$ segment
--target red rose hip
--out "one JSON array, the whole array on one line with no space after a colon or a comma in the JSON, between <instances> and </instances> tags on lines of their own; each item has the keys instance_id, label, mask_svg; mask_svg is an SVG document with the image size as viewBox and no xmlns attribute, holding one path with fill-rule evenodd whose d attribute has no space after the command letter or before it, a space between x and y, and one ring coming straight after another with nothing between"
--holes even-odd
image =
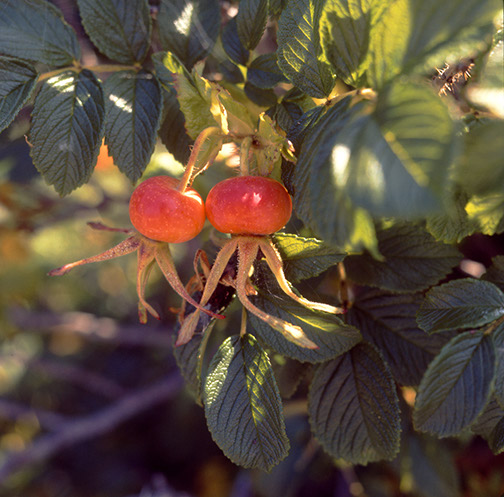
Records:
<instances>
[{"instance_id":1,"label":"red rose hip","mask_svg":"<svg viewBox=\"0 0 504 497\"><path fill-rule=\"evenodd\" d=\"M139 233L153 240L172 243L180 243L190 240L198 235L202 230L205 220L205 208L201 197L193 188L187 188L183 193L176 189L179 183L177 179L167 176L156 176L143 181L134 191L129 202L129 213L131 222Z\"/></svg>"},{"instance_id":2,"label":"red rose hip","mask_svg":"<svg viewBox=\"0 0 504 497\"><path fill-rule=\"evenodd\" d=\"M210 222L218 231L231 234L252 235L268 235L274 233L283 227L290 219L292 212L292 202L289 194L284 186L276 180L258 176L241 176L227 179L215 185L209 193L205 203L207 217Z\"/></svg>"}]
</instances>

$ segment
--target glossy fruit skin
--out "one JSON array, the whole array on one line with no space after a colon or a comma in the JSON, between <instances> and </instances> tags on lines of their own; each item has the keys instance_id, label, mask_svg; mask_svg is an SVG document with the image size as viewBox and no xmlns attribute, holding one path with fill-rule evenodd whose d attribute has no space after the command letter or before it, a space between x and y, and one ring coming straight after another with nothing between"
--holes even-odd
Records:
<instances>
[{"instance_id":1,"label":"glossy fruit skin","mask_svg":"<svg viewBox=\"0 0 504 497\"><path fill-rule=\"evenodd\" d=\"M207 217L211 224L219 231L224 233L246 235L268 235L274 233L283 227L290 219L292 212L292 200L285 187L274 179L257 176L241 176L227 179L215 185L209 193L205 203Z\"/></svg>"},{"instance_id":2,"label":"glossy fruit skin","mask_svg":"<svg viewBox=\"0 0 504 497\"><path fill-rule=\"evenodd\" d=\"M188 188L182 193L175 189L179 183L177 179L167 176L156 176L143 181L134 191L130 199L129 212L131 222L138 232L151 239L164 242L175 243L181 243L193 239L201 232L206 218L204 204L200 195L193 188Z\"/></svg>"}]
</instances>

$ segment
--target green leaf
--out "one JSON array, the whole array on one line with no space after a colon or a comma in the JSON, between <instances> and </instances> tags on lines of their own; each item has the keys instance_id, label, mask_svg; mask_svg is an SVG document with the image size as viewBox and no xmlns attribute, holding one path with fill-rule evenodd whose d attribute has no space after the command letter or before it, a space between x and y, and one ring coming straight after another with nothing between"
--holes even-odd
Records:
<instances>
[{"instance_id":1,"label":"green leaf","mask_svg":"<svg viewBox=\"0 0 504 497\"><path fill-rule=\"evenodd\" d=\"M335 84L335 79L332 69L323 52L320 44L319 31L319 23L323 8L323 3L315 0L290 0L282 12L279 22L277 35L278 49L278 64L285 75L293 84L312 97L321 98L329 96Z\"/></svg>"},{"instance_id":2,"label":"green leaf","mask_svg":"<svg viewBox=\"0 0 504 497\"><path fill-rule=\"evenodd\" d=\"M251 299L255 305L267 313L278 317L290 323L300 326L308 338L320 347L316 349L309 349L299 346L288 340L280 333L252 314L248 313L248 319L255 335L264 343L280 354L297 360L301 362L317 363L331 359L349 350L362 340L358 329L346 324L336 315L313 311L308 309L294 301L277 297L278 292L260 291L259 295Z\"/></svg>"},{"instance_id":3,"label":"green leaf","mask_svg":"<svg viewBox=\"0 0 504 497\"><path fill-rule=\"evenodd\" d=\"M487 268L486 272L482 275L482 279L490 282L496 285L500 290L504 292L504 255L500 255L492 258L492 264Z\"/></svg>"},{"instance_id":4,"label":"green leaf","mask_svg":"<svg viewBox=\"0 0 504 497\"><path fill-rule=\"evenodd\" d=\"M20 60L9 57L0 56L0 133L9 126L19 112L29 99L37 82L38 74L34 67L30 64Z\"/></svg>"},{"instance_id":5,"label":"green leaf","mask_svg":"<svg viewBox=\"0 0 504 497\"><path fill-rule=\"evenodd\" d=\"M161 0L160 8L157 19L158 19L160 40L163 48L172 52L182 61L187 68L192 68L196 62L207 56L212 49L219 33L220 25L220 8L217 0Z\"/></svg>"},{"instance_id":6,"label":"green leaf","mask_svg":"<svg viewBox=\"0 0 504 497\"><path fill-rule=\"evenodd\" d=\"M400 445L400 411L394 381L380 354L371 345L363 343L358 345L344 355L320 365L316 370L311 385L308 402L309 419L314 435L331 457L345 460L354 464L363 464L384 459L391 460L397 455Z\"/></svg>"},{"instance_id":7,"label":"green leaf","mask_svg":"<svg viewBox=\"0 0 504 497\"><path fill-rule=\"evenodd\" d=\"M477 418L476 422L472 424L471 429L473 432L481 436L487 440L489 440L492 432L501 419L504 419L504 410L495 399L491 399Z\"/></svg>"},{"instance_id":8,"label":"green leaf","mask_svg":"<svg viewBox=\"0 0 504 497\"><path fill-rule=\"evenodd\" d=\"M272 366L278 386L281 397L285 399L290 398L296 393L300 384L311 369L311 365L306 363L302 363L284 356L278 354L274 354L271 358Z\"/></svg>"},{"instance_id":9,"label":"green leaf","mask_svg":"<svg viewBox=\"0 0 504 497\"><path fill-rule=\"evenodd\" d=\"M248 82L257 87L263 89L268 89L272 88L280 82L285 82L287 81L285 77L281 72L278 66L278 62L276 53L269 53L260 55L253 60L250 64L247 71L247 78Z\"/></svg>"},{"instance_id":10,"label":"green leaf","mask_svg":"<svg viewBox=\"0 0 504 497\"><path fill-rule=\"evenodd\" d=\"M29 140L32 146L31 155L34 164L46 182L54 186L60 195L65 195L88 181L94 168L102 141L105 106L101 85L92 72L84 70L78 73L69 70L61 73L44 82L34 104Z\"/></svg>"},{"instance_id":11,"label":"green leaf","mask_svg":"<svg viewBox=\"0 0 504 497\"><path fill-rule=\"evenodd\" d=\"M467 204L465 208L468 215L469 220L478 224L480 232L486 235L491 235L498 234L504 231L504 196L502 192L481 196L473 196Z\"/></svg>"},{"instance_id":12,"label":"green leaf","mask_svg":"<svg viewBox=\"0 0 504 497\"><path fill-rule=\"evenodd\" d=\"M0 4L0 53L59 67L71 64L80 59L80 49L75 31L64 21L61 11L52 4L44 0L3 0Z\"/></svg>"},{"instance_id":13,"label":"green leaf","mask_svg":"<svg viewBox=\"0 0 504 497\"><path fill-rule=\"evenodd\" d=\"M489 444L490 448L494 454L499 454L504 451L504 418L502 418L497 424L491 433L489 440Z\"/></svg>"},{"instance_id":14,"label":"green leaf","mask_svg":"<svg viewBox=\"0 0 504 497\"><path fill-rule=\"evenodd\" d=\"M262 37L265 30L268 17L269 0L241 0L239 4L239 9L236 18L238 35L242 44L246 49L251 50L257 46Z\"/></svg>"},{"instance_id":15,"label":"green leaf","mask_svg":"<svg viewBox=\"0 0 504 497\"><path fill-rule=\"evenodd\" d=\"M110 155L114 158L114 162L125 175L134 183L140 178L151 157L157 137L157 131L160 123L162 103L160 86L155 76L144 71L119 71L108 77L105 83L106 107L105 139L108 146Z\"/></svg>"},{"instance_id":16,"label":"green leaf","mask_svg":"<svg viewBox=\"0 0 504 497\"><path fill-rule=\"evenodd\" d=\"M368 78L372 86L378 88L399 74L422 71L430 71L432 67L443 66L445 61L452 62L463 56L484 49L486 41L493 31L493 19L499 8L497 0L462 0L450 2L439 2L435 0L420 2L413 0L398 0L390 3L387 10L370 32L370 42Z\"/></svg>"},{"instance_id":17,"label":"green leaf","mask_svg":"<svg viewBox=\"0 0 504 497\"><path fill-rule=\"evenodd\" d=\"M348 278L360 284L401 292L419 291L435 284L452 270L460 261L461 255L455 247L437 242L431 235L418 225L401 223L388 228L378 230L378 250L383 258L378 260L368 253L361 255L349 256L344 260Z\"/></svg>"},{"instance_id":18,"label":"green leaf","mask_svg":"<svg viewBox=\"0 0 504 497\"><path fill-rule=\"evenodd\" d=\"M355 207L344 189L337 188L331 181L331 168L329 164L334 138L348 125L350 112L347 110L351 99L345 98L339 101L324 114L317 110L309 111L311 118L307 120L305 125L296 131L299 142L302 138L301 150L294 173L293 182L294 190L294 203L297 215L317 236L328 243L342 248L358 250L364 246L373 251L376 247L376 241L374 227L371 217L366 211Z\"/></svg>"},{"instance_id":19,"label":"green leaf","mask_svg":"<svg viewBox=\"0 0 504 497\"><path fill-rule=\"evenodd\" d=\"M347 314L347 322L360 330L365 340L370 341L379 349L390 368L395 379L399 384L407 386L418 386L429 364L441 349L448 339L442 334L430 336L425 332L419 329L415 320L417 311L422 301L422 294L395 294L373 289L359 293L353 305Z\"/></svg>"},{"instance_id":20,"label":"green leaf","mask_svg":"<svg viewBox=\"0 0 504 497\"><path fill-rule=\"evenodd\" d=\"M229 57L233 62L244 66L248 64L250 53L243 45L238 35L237 21L235 16L223 28L221 37L224 50Z\"/></svg>"},{"instance_id":21,"label":"green leaf","mask_svg":"<svg viewBox=\"0 0 504 497\"><path fill-rule=\"evenodd\" d=\"M473 128L465 137L465 147L460 162L456 167L456 179L469 194L484 195L501 192L504 187L504 139L504 120L494 120Z\"/></svg>"},{"instance_id":22,"label":"green leaf","mask_svg":"<svg viewBox=\"0 0 504 497\"><path fill-rule=\"evenodd\" d=\"M143 61L150 46L151 24L149 5L147 0L129 0L125 2L118 2L114 0L77 0L83 26L91 40L101 52L109 58L124 64L130 64Z\"/></svg>"},{"instance_id":23,"label":"green leaf","mask_svg":"<svg viewBox=\"0 0 504 497\"><path fill-rule=\"evenodd\" d=\"M419 387L413 415L414 424L418 430L431 433L441 437L457 435L473 423L487 403L490 392L495 371L494 365L495 359L494 350L491 337L480 331L468 331L456 336L445 345L438 356L430 364Z\"/></svg>"},{"instance_id":24,"label":"green leaf","mask_svg":"<svg viewBox=\"0 0 504 497\"><path fill-rule=\"evenodd\" d=\"M205 412L208 426L214 440L228 458L235 463L245 468L256 468L268 471L286 457L289 447L282 411L282 403L268 356L250 334L243 337L234 336L225 340L211 362L205 384L204 393Z\"/></svg>"},{"instance_id":25,"label":"green leaf","mask_svg":"<svg viewBox=\"0 0 504 497\"><path fill-rule=\"evenodd\" d=\"M356 1L342 0L328 0L325 4L320 21L321 42L325 56L329 60L338 76L346 83L353 86L359 86L366 67L365 62L368 49L370 31L379 18L380 13L384 10L386 3L379 0L360 0Z\"/></svg>"},{"instance_id":26,"label":"green leaf","mask_svg":"<svg viewBox=\"0 0 504 497\"><path fill-rule=\"evenodd\" d=\"M504 325L500 324L497 329L494 330L492 334L495 349L496 361L496 372L494 390L494 395L500 406L504 408Z\"/></svg>"},{"instance_id":27,"label":"green leaf","mask_svg":"<svg viewBox=\"0 0 504 497\"><path fill-rule=\"evenodd\" d=\"M294 234L286 233L276 233L273 237L276 248L279 250L284 266L284 270L289 281L294 282L317 276L326 270L340 262L346 257L346 254L332 247L328 246L322 241L315 238L305 238Z\"/></svg>"},{"instance_id":28,"label":"green leaf","mask_svg":"<svg viewBox=\"0 0 504 497\"><path fill-rule=\"evenodd\" d=\"M482 326L495 320L504 315L504 293L496 286L489 282L471 278L466 278L449 282L431 289L426 295L417 315L417 321L420 327L428 332L435 332L465 328L472 328Z\"/></svg>"}]
</instances>

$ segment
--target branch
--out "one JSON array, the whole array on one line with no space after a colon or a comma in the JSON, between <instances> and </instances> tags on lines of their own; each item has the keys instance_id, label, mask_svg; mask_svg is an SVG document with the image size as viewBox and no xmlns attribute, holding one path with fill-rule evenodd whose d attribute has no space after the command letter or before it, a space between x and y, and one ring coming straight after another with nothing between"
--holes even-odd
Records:
<instances>
[{"instance_id":1,"label":"branch","mask_svg":"<svg viewBox=\"0 0 504 497\"><path fill-rule=\"evenodd\" d=\"M62 450L85 440L91 439L109 432L118 425L135 416L175 396L184 384L178 372L177 372L148 387L136 391L123 397L111 406L107 407L96 413L71 421L62 424L59 431L40 436L25 450L8 456L0 467L0 484L6 481L9 476L29 465L39 463L53 456Z\"/></svg>"}]
</instances>

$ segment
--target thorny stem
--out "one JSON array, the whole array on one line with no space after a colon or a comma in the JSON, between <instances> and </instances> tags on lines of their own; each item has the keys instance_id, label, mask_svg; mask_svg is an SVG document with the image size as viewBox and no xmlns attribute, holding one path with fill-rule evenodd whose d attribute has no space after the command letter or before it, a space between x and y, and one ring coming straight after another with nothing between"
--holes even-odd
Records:
<instances>
[{"instance_id":1,"label":"thorny stem","mask_svg":"<svg viewBox=\"0 0 504 497\"><path fill-rule=\"evenodd\" d=\"M213 135L219 135L222 133L219 127L207 127L198 136L195 142L186 166L185 171L177 187L178 191L183 193L192 182L193 171L199 154L206 140ZM218 152L211 155L208 161L207 160L203 167L211 164Z\"/></svg>"}]
</instances>

